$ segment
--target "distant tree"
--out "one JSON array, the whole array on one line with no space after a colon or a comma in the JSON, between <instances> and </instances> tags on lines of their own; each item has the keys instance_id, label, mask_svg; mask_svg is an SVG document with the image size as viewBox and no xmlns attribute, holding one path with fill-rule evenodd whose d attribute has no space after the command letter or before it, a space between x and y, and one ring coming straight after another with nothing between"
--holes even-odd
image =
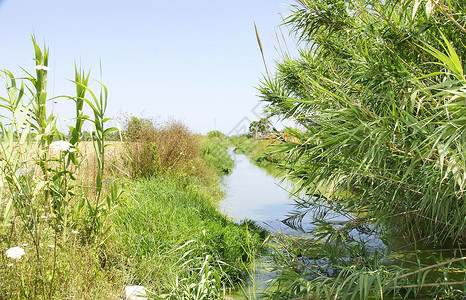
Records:
<instances>
[{"instance_id":1,"label":"distant tree","mask_svg":"<svg viewBox=\"0 0 466 300\"><path fill-rule=\"evenodd\" d=\"M254 138L257 138L258 133L264 133L270 130L270 127L269 122L267 118L261 118L259 121L255 121L251 122L249 128L249 132L253 134Z\"/></svg>"},{"instance_id":2,"label":"distant tree","mask_svg":"<svg viewBox=\"0 0 466 300\"><path fill-rule=\"evenodd\" d=\"M84 141L91 141L91 135L89 131L83 131L82 134L81 140Z\"/></svg>"}]
</instances>

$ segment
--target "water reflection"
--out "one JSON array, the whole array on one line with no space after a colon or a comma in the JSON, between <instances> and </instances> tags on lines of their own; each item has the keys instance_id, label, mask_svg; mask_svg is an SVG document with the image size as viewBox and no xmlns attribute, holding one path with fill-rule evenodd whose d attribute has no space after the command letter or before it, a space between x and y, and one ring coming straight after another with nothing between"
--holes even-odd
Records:
<instances>
[{"instance_id":1,"label":"water reflection","mask_svg":"<svg viewBox=\"0 0 466 300\"><path fill-rule=\"evenodd\" d=\"M267 174L267 172L251 163L246 155L238 154L233 153L230 148L230 152L235 162L235 166L231 175L225 176L224 181L226 196L219 206L219 209L233 219L238 221L246 219L254 220L259 225L269 230L276 229L288 233L295 231L281 222L286 218L288 213L293 210L295 203L286 190L286 183Z\"/></svg>"},{"instance_id":2,"label":"water reflection","mask_svg":"<svg viewBox=\"0 0 466 300\"><path fill-rule=\"evenodd\" d=\"M324 201L315 198L297 210L295 199L288 191L292 189L292 185L267 173L267 171L253 164L246 155L238 154L229 149L230 154L235 161L235 166L231 175L223 176L226 196L219 206L220 211L237 221L247 219L255 221L259 225L270 231L278 230L286 234L303 236L314 228L313 221L324 220L338 227L354 219L350 214L343 212L336 212ZM384 247L371 228L361 228L350 230L350 235L357 239L364 239L373 247ZM292 218L304 213L304 218L297 221Z\"/></svg>"},{"instance_id":3,"label":"water reflection","mask_svg":"<svg viewBox=\"0 0 466 300\"><path fill-rule=\"evenodd\" d=\"M224 181L226 196L219 206L220 211L237 221L247 219L255 221L259 225L270 231L277 230L291 236L294 242L305 243L309 231L314 228L313 221L318 222L318 219L324 219L336 227L343 226L347 222L355 218L349 214L335 212L329 204L314 197L308 206L301 206L301 211L296 206L295 200L287 190L291 190L291 185L268 174L267 171L251 163L248 156L234 153L230 150L230 154L235 161L235 166L231 175L224 176ZM269 268L275 264L271 262L271 256L266 254L257 258L253 267L255 274L254 283L250 282L244 286L248 294L252 297L254 287L260 292L265 290L267 282L277 275ZM348 234L356 240L366 240L368 245L372 247L383 247L382 243L371 230L371 228L361 228L352 229ZM319 271L326 270L330 276L333 268L325 269L329 264L325 257L309 257L305 254L297 257L300 266L322 266L322 270L317 267ZM298 215L304 213L303 219L298 222L293 222L289 215ZM228 295L234 299L245 299L240 292ZM308 276L315 276L313 272ZM271 253L275 250L271 249Z\"/></svg>"}]
</instances>

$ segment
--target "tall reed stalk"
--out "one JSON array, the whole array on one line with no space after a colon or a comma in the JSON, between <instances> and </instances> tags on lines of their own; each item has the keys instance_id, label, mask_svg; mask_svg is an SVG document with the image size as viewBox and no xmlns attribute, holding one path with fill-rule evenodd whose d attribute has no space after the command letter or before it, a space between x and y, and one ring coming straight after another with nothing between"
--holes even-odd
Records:
<instances>
[{"instance_id":1,"label":"tall reed stalk","mask_svg":"<svg viewBox=\"0 0 466 300\"><path fill-rule=\"evenodd\" d=\"M54 282L59 268L56 261L60 251L67 251L58 247L71 231L79 232L83 242L95 239L104 240L109 226L105 221L120 195L120 191L116 182L104 191L102 174L104 167L104 134L117 128L104 128L109 119L104 117L107 104L107 91L104 85L98 98L88 87L89 76L75 70L76 96L62 96L51 99L47 97L47 80L49 53L47 48L41 49L32 37L35 54L35 75L23 69L27 76L18 80L8 69L2 71L6 87L6 97L0 97L3 120L0 124L1 135L0 154L0 188L2 219L0 231L2 238L2 248L32 243L33 254L28 250L24 259L32 264L28 267L34 269L26 280L22 270L18 290L4 297L15 297L52 299L58 285ZM76 180L76 174L82 165L83 157L79 151L79 143L85 121L90 121L94 126L93 135L93 143L97 153L98 167L95 183L95 193L87 193ZM76 125L70 129L71 140L67 141L66 136L56 124L57 116L47 111L50 102L57 99L72 99L76 104ZM94 118L84 115L83 110L84 103L92 109ZM91 99L84 98L87 91L91 95ZM2 256L5 264L9 258Z\"/></svg>"},{"instance_id":2,"label":"tall reed stalk","mask_svg":"<svg viewBox=\"0 0 466 300\"><path fill-rule=\"evenodd\" d=\"M382 240L386 249L396 251L399 238L412 247L442 247L459 250L466 244L465 157L466 152L465 91L466 84L462 60L466 55L466 46L461 42L466 36L462 25L466 19L466 1L430 1L407 0L393 1L363 0L349 1L299 0L285 21L299 42L299 53L296 57L286 56L276 65L276 73L272 76L265 76L259 89L271 115L295 122L301 129L294 132L297 141L282 141L280 148L286 159L284 166L301 191L309 195L297 203L297 212L288 220L299 224L307 215L317 228L312 233L316 243L323 241L327 255L322 262L332 270L340 270L332 276L307 277L300 274L293 278L303 279L298 286L287 280L289 292L316 297L346 298L375 296L432 293L460 297L465 294L464 276L455 281L443 275L434 279L426 275L401 277L413 281L400 283L405 289L398 289L389 278L411 273L410 266L403 270L384 264L390 257L370 248L367 241L356 238L355 230L370 230ZM319 208L323 204L341 214L354 215L348 222L334 222L328 212ZM454 267L465 272L461 261L455 261ZM293 271L282 271L292 279ZM345 253L349 256L343 259L338 256Z\"/></svg>"}]
</instances>

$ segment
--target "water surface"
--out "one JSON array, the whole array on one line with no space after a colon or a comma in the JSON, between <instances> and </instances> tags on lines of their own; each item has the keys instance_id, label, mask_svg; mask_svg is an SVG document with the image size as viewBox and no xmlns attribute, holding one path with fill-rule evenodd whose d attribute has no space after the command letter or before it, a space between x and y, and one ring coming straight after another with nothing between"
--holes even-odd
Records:
<instances>
[{"instance_id":1,"label":"water surface","mask_svg":"<svg viewBox=\"0 0 466 300\"><path fill-rule=\"evenodd\" d=\"M287 190L290 186L281 180L275 178L264 170L253 164L246 155L236 154L230 150L231 155L235 162L235 166L231 175L224 176L224 181L226 196L219 204L219 210L227 215L234 220L239 221L246 219L253 220L259 225L268 230L278 229L278 230L290 233L291 229L281 222L294 207L294 201L290 198L290 194Z\"/></svg>"}]
</instances>

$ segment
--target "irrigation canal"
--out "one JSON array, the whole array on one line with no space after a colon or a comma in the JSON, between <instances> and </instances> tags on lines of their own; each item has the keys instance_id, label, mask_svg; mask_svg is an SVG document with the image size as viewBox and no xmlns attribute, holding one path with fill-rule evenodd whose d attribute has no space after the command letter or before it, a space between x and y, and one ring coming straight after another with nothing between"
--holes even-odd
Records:
<instances>
[{"instance_id":1,"label":"irrigation canal","mask_svg":"<svg viewBox=\"0 0 466 300\"><path fill-rule=\"evenodd\" d=\"M286 184L275 178L271 175L267 174L266 170L262 169L250 162L248 156L240 154L233 153L232 149L228 150L235 161L235 165L231 175L224 176L224 182L226 195L219 205L219 210L235 220L240 221L246 219L255 221L259 225L270 231L279 230L286 233L293 234L293 230L281 222L293 208L294 201L290 198L290 194L286 190Z\"/></svg>"},{"instance_id":2,"label":"irrigation canal","mask_svg":"<svg viewBox=\"0 0 466 300\"><path fill-rule=\"evenodd\" d=\"M278 179L267 173L267 171L253 164L246 155L233 153L233 149L229 149L229 153L236 163L231 175L223 176L226 196L219 204L219 210L234 220L239 222L245 219L252 220L265 229L272 232L277 230L290 235L295 235L304 234L289 227L282 222L293 209L294 202L287 190L287 186L282 180ZM254 284L250 278L249 285L244 287L253 300L254 298L253 294L264 289L267 281L275 276L274 272L269 271L267 257L261 257L255 261L255 272ZM238 291L229 295L233 299L237 300L245 298L239 289Z\"/></svg>"},{"instance_id":3,"label":"irrigation canal","mask_svg":"<svg viewBox=\"0 0 466 300\"><path fill-rule=\"evenodd\" d=\"M295 208L295 203L289 193L291 186L282 180L275 177L267 173L267 171L253 164L246 155L233 153L233 149L229 149L229 153L235 161L235 166L231 174L223 177L226 195L219 205L219 210L234 220L239 222L245 219L252 220L265 229L273 233L277 231L294 236L305 236L307 230L311 229L312 225L308 222L303 222L302 227L299 231L288 226L282 222ZM257 293L264 289L267 281L276 275L269 270L268 258L263 256L255 261L255 272L254 284L251 280L245 289L251 297L254 293L253 288ZM344 222L349 219L339 214L327 210L328 217L329 215L334 222ZM373 237L366 236L374 246L381 246L381 242ZM239 292L230 295L232 299L245 299L240 290ZM363 237L364 235L354 230L353 234Z\"/></svg>"},{"instance_id":4,"label":"irrigation canal","mask_svg":"<svg viewBox=\"0 0 466 300\"><path fill-rule=\"evenodd\" d=\"M223 176L226 195L219 205L219 210L234 220L239 222L245 219L252 220L265 229L273 233L277 230L288 235L305 237L308 230L312 228L311 222L303 222L301 230L294 229L281 222L295 209L294 202L288 191L291 186L269 174L263 169L253 164L246 155L236 154L229 148L230 154L236 163L231 175ZM263 291L267 281L275 277L274 273L270 271L270 264L267 255L256 259L254 268L255 274L254 282L250 281L245 288L251 299L255 299L254 294ZM363 239L370 247L384 248L385 246L375 233L360 232L353 229L350 233L359 239ZM345 216L327 210L327 216L337 224L348 220ZM243 293L239 290L229 295L231 299L244 299ZM455 258L455 253L446 253L442 254ZM426 259L427 255L419 255L420 259Z\"/></svg>"}]
</instances>

